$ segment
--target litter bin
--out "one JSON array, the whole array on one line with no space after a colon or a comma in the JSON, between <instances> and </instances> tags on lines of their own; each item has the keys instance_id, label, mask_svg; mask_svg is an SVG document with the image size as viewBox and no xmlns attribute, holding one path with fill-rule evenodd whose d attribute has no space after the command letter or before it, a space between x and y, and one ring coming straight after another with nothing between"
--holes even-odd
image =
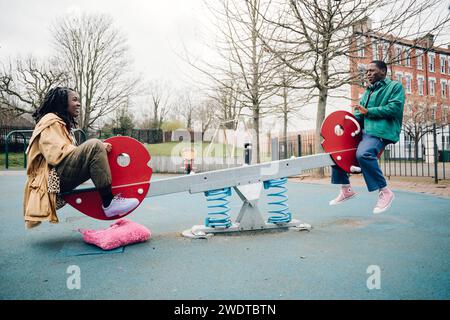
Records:
<instances>
[{"instance_id":1,"label":"litter bin","mask_svg":"<svg viewBox=\"0 0 450 320\"><path fill-rule=\"evenodd\" d=\"M438 161L441 162L450 162L450 150L438 150Z\"/></svg>"}]
</instances>

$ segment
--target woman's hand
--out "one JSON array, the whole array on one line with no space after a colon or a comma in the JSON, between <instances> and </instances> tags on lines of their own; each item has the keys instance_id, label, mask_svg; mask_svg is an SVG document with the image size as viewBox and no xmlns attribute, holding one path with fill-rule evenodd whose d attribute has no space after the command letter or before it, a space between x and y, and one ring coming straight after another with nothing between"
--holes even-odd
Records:
<instances>
[{"instance_id":1,"label":"woman's hand","mask_svg":"<svg viewBox=\"0 0 450 320\"><path fill-rule=\"evenodd\" d=\"M103 145L108 153L112 150L112 145L109 143L103 142Z\"/></svg>"}]
</instances>

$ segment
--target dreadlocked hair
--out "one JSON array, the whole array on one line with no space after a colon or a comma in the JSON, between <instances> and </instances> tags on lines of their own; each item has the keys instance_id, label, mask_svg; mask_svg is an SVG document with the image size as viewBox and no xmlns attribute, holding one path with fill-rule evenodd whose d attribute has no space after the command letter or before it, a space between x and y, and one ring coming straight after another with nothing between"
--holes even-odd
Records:
<instances>
[{"instance_id":1,"label":"dreadlocked hair","mask_svg":"<svg viewBox=\"0 0 450 320\"><path fill-rule=\"evenodd\" d=\"M76 127L77 123L73 117L68 113L68 95L69 91L74 91L73 89L66 87L56 87L49 90L39 108L34 112L33 117L37 124L42 117L49 113L54 113L63 120L66 124L66 128L70 131L70 129Z\"/></svg>"}]
</instances>

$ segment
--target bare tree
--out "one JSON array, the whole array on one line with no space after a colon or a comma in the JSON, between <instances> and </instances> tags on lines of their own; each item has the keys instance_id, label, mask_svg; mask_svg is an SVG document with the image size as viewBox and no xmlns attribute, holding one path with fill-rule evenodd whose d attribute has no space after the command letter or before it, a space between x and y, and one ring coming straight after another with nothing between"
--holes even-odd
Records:
<instances>
[{"instance_id":1,"label":"bare tree","mask_svg":"<svg viewBox=\"0 0 450 320\"><path fill-rule=\"evenodd\" d=\"M8 65L3 65L0 74L0 109L9 110L19 115L24 113L29 114L33 113L40 105L49 89L58 85L67 85L68 81L68 74L64 71L59 69L51 58L47 61L41 61L31 56L24 59L18 57L13 61L9 61Z\"/></svg>"},{"instance_id":2,"label":"bare tree","mask_svg":"<svg viewBox=\"0 0 450 320\"><path fill-rule=\"evenodd\" d=\"M125 131L125 132L133 129L134 127L134 119L133 115L129 112L130 104L129 100L127 100L116 109L114 113L115 115L115 122L114 120L115 127Z\"/></svg>"},{"instance_id":3,"label":"bare tree","mask_svg":"<svg viewBox=\"0 0 450 320\"><path fill-rule=\"evenodd\" d=\"M341 87L357 79L357 75L351 73L348 66L348 58L354 56L359 48L352 47L353 29L356 24L367 16L376 16L378 23L369 32L395 32L399 35L407 36L410 29L417 35L417 29L424 33L424 25L418 16L422 17L441 2L437 0L424 1L412 0L394 1L390 0L281 0L270 3L272 7L279 10L276 18L269 17L266 12L258 9L259 13L264 20L275 28L283 30L288 34L288 38L269 37L260 33L259 38L275 57L293 71L298 76L302 83L294 87L310 90L317 100L315 143L316 153L322 152L320 130L325 117L328 98ZM447 16L438 18L439 23L432 25L431 30L438 30L449 21ZM412 28L408 24L419 19L420 27ZM323 176L323 169L317 173Z\"/></svg>"},{"instance_id":4,"label":"bare tree","mask_svg":"<svg viewBox=\"0 0 450 320\"><path fill-rule=\"evenodd\" d=\"M208 99L203 101L199 105L195 110L194 115L195 122L199 122L202 135L202 142L204 139L204 135L207 130L218 120L218 102L212 99Z\"/></svg>"},{"instance_id":5,"label":"bare tree","mask_svg":"<svg viewBox=\"0 0 450 320\"><path fill-rule=\"evenodd\" d=\"M295 84L296 78L285 66L281 66L279 73L280 82L278 85L280 89L277 95L281 100L281 102L276 104L273 109L273 113L277 118L281 118L283 121L283 132L284 156L285 160L288 156L288 131L289 119L294 115L304 118L298 113L302 108L309 103L310 99L307 92L300 95L298 91L292 88Z\"/></svg>"},{"instance_id":6,"label":"bare tree","mask_svg":"<svg viewBox=\"0 0 450 320\"><path fill-rule=\"evenodd\" d=\"M160 129L163 123L170 112L173 105L173 102L169 99L171 99L171 89L169 84L165 82L161 81L153 81L149 86L148 91L149 101L151 111L150 120L150 127L154 129Z\"/></svg>"},{"instance_id":7,"label":"bare tree","mask_svg":"<svg viewBox=\"0 0 450 320\"><path fill-rule=\"evenodd\" d=\"M219 85L212 97L217 103L218 110L217 117L218 121L227 129L236 130L239 124L239 119L242 113L244 105L242 101L239 97L240 90L237 86L237 82L231 82L226 85Z\"/></svg>"},{"instance_id":8,"label":"bare tree","mask_svg":"<svg viewBox=\"0 0 450 320\"><path fill-rule=\"evenodd\" d=\"M193 123L195 112L196 104L193 97L192 92L187 89L185 89L178 92L177 97L174 103L174 110L176 114L176 118L180 118L184 121L186 129L191 130L193 129Z\"/></svg>"},{"instance_id":9,"label":"bare tree","mask_svg":"<svg viewBox=\"0 0 450 320\"><path fill-rule=\"evenodd\" d=\"M138 80L130 75L130 62L128 58L128 50L125 37L114 27L112 18L106 15L94 14L89 15L85 14L79 16L67 16L56 21L53 27L53 40L59 62L70 72L75 89L79 93L82 106L79 119L80 127L84 130L91 128L97 120L113 111L135 92Z\"/></svg>"},{"instance_id":10,"label":"bare tree","mask_svg":"<svg viewBox=\"0 0 450 320\"><path fill-rule=\"evenodd\" d=\"M270 100L276 92L277 88L272 83L275 72L272 62L273 54L266 50L258 38L258 34L265 34L270 31L257 11L263 7L266 0L247 0L243 1L231 0L219 0L208 6L216 22L220 40L216 48L221 61L206 62L201 66L188 60L193 66L213 79L223 91L225 87L227 92L232 94L237 93L234 97L238 99L238 108L247 109L250 114L238 113L249 116L252 120L252 127L255 132L257 162L260 163L260 126L262 118L270 112ZM229 115L224 115L227 120Z\"/></svg>"}]
</instances>

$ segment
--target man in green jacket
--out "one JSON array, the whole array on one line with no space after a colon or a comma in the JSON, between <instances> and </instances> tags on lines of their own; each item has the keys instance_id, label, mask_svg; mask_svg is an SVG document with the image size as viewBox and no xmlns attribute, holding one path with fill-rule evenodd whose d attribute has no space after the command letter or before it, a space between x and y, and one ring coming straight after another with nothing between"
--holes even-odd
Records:
<instances>
[{"instance_id":1,"label":"man in green jacket","mask_svg":"<svg viewBox=\"0 0 450 320\"><path fill-rule=\"evenodd\" d=\"M355 116L363 127L362 139L359 144L357 149L356 156L358 161L369 192L379 190L378 202L372 212L375 214L381 213L389 209L394 199L394 194L388 187L378 163L378 155L389 143L396 143L399 139L402 123L405 94L401 83L386 78L387 68L386 64L382 61L377 60L371 62L366 69L367 78L370 84L366 90L360 101L360 105L355 106ZM337 205L355 196L356 194L351 187L348 174L337 166L332 166L332 184L342 184L340 193L337 198L330 201L330 205Z\"/></svg>"}]
</instances>

